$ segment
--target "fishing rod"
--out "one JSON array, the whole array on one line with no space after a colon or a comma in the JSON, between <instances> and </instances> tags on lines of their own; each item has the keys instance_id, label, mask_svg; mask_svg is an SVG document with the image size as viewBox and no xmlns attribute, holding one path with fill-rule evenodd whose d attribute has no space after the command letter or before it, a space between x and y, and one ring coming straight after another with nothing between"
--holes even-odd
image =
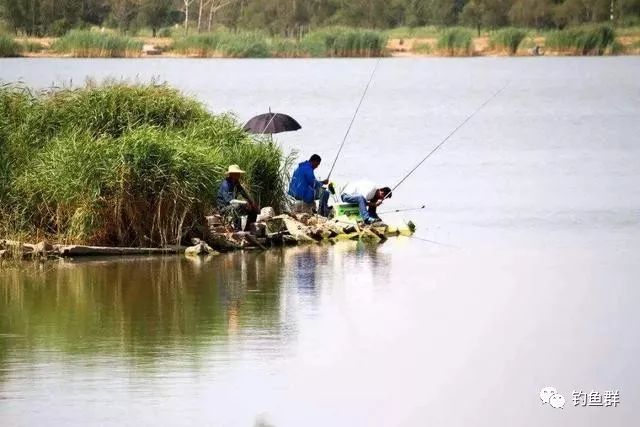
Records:
<instances>
[{"instance_id":1,"label":"fishing rod","mask_svg":"<svg viewBox=\"0 0 640 427\"><path fill-rule=\"evenodd\" d=\"M419 207L401 209L391 210L381 212L378 214L383 214L394 213L411 211L420 210L425 208L426 206L427 205L423 205Z\"/></svg>"},{"instance_id":2,"label":"fishing rod","mask_svg":"<svg viewBox=\"0 0 640 427\"><path fill-rule=\"evenodd\" d=\"M332 165L329 173L326 179L329 179L333 171L337 161L346 141L348 135L353 124L367 92L379 63L380 63L381 57L379 57L374 67L368 82L364 90L360 100L354 113L343 139Z\"/></svg>"},{"instance_id":3,"label":"fishing rod","mask_svg":"<svg viewBox=\"0 0 640 427\"><path fill-rule=\"evenodd\" d=\"M508 82L492 95L467 117L451 132L433 149L412 169L392 188L392 192L397 188L411 175L432 155L439 149L460 129L474 116L481 110L494 98L508 86L510 82ZM384 197L387 198L390 193L389 193Z\"/></svg>"}]
</instances>

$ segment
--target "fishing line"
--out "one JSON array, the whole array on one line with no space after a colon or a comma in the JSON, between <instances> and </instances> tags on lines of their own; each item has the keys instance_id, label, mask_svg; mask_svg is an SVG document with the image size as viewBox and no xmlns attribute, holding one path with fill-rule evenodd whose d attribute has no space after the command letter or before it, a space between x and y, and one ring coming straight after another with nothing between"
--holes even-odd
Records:
<instances>
[{"instance_id":1,"label":"fishing line","mask_svg":"<svg viewBox=\"0 0 640 427\"><path fill-rule=\"evenodd\" d=\"M407 208L401 209L391 210L380 212L379 213L379 214L383 214L394 213L412 211L425 209L426 205L421 205L423 206L411 208Z\"/></svg>"},{"instance_id":2,"label":"fishing line","mask_svg":"<svg viewBox=\"0 0 640 427\"><path fill-rule=\"evenodd\" d=\"M433 240L431 240L415 236L416 235L411 235L410 238L425 242L434 244L442 246L456 249L460 249L460 247L448 244L447 244Z\"/></svg>"},{"instance_id":3,"label":"fishing line","mask_svg":"<svg viewBox=\"0 0 640 427\"><path fill-rule=\"evenodd\" d=\"M468 116L434 148L412 169L392 188L392 192L397 188L411 175L432 155L439 149L461 128L473 117L481 110L494 98L508 86L510 82L508 82L492 95L474 111ZM387 198L390 193L389 193L384 197Z\"/></svg>"},{"instance_id":4,"label":"fishing line","mask_svg":"<svg viewBox=\"0 0 640 427\"><path fill-rule=\"evenodd\" d=\"M333 171L337 161L346 141L348 135L353 124L364 99L368 89L374 76L376 70L382 58L380 56L376 62L368 82L364 90L360 100L345 134L341 144L335 158L333 162L329 173L326 179L329 179Z\"/></svg>"}]
</instances>

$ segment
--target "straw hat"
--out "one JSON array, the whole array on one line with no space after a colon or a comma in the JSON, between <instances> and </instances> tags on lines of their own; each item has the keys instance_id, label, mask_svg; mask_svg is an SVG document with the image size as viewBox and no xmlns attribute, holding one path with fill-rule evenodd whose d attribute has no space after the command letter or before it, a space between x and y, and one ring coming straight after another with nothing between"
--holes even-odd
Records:
<instances>
[{"instance_id":1,"label":"straw hat","mask_svg":"<svg viewBox=\"0 0 640 427\"><path fill-rule=\"evenodd\" d=\"M238 165L237 164L233 164L228 167L227 174L228 175L232 173L244 174L245 172L244 170L240 169Z\"/></svg>"}]
</instances>

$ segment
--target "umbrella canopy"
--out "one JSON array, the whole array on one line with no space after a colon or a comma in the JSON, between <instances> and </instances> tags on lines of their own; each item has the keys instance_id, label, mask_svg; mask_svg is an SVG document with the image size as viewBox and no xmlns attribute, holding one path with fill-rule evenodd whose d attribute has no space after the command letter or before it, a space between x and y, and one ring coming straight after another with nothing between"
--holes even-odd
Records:
<instances>
[{"instance_id":1,"label":"umbrella canopy","mask_svg":"<svg viewBox=\"0 0 640 427\"><path fill-rule=\"evenodd\" d=\"M252 118L244 125L243 129L249 133L260 134L271 134L289 131L294 131L300 129L301 125L294 119L288 115L280 113L268 113L259 115Z\"/></svg>"}]
</instances>

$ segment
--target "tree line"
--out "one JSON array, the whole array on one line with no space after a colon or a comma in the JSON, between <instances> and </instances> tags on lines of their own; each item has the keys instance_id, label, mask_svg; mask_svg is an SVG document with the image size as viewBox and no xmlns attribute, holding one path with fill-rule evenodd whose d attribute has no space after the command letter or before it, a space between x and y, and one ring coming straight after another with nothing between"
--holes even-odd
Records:
<instances>
[{"instance_id":1,"label":"tree line","mask_svg":"<svg viewBox=\"0 0 640 427\"><path fill-rule=\"evenodd\" d=\"M332 25L385 29L403 26L415 27L429 25L443 26L464 25L480 28L496 28L510 25L535 28L557 28L586 23L611 21L617 24L640 24L640 0L0 0L0 18L5 28L18 34L43 36L48 35L59 36L71 29L93 26L116 28L125 33L133 34L141 27L151 28L154 36L161 27L180 26L188 32L204 32L222 26L230 29L259 30L286 36L300 35L311 29Z\"/></svg>"}]
</instances>

